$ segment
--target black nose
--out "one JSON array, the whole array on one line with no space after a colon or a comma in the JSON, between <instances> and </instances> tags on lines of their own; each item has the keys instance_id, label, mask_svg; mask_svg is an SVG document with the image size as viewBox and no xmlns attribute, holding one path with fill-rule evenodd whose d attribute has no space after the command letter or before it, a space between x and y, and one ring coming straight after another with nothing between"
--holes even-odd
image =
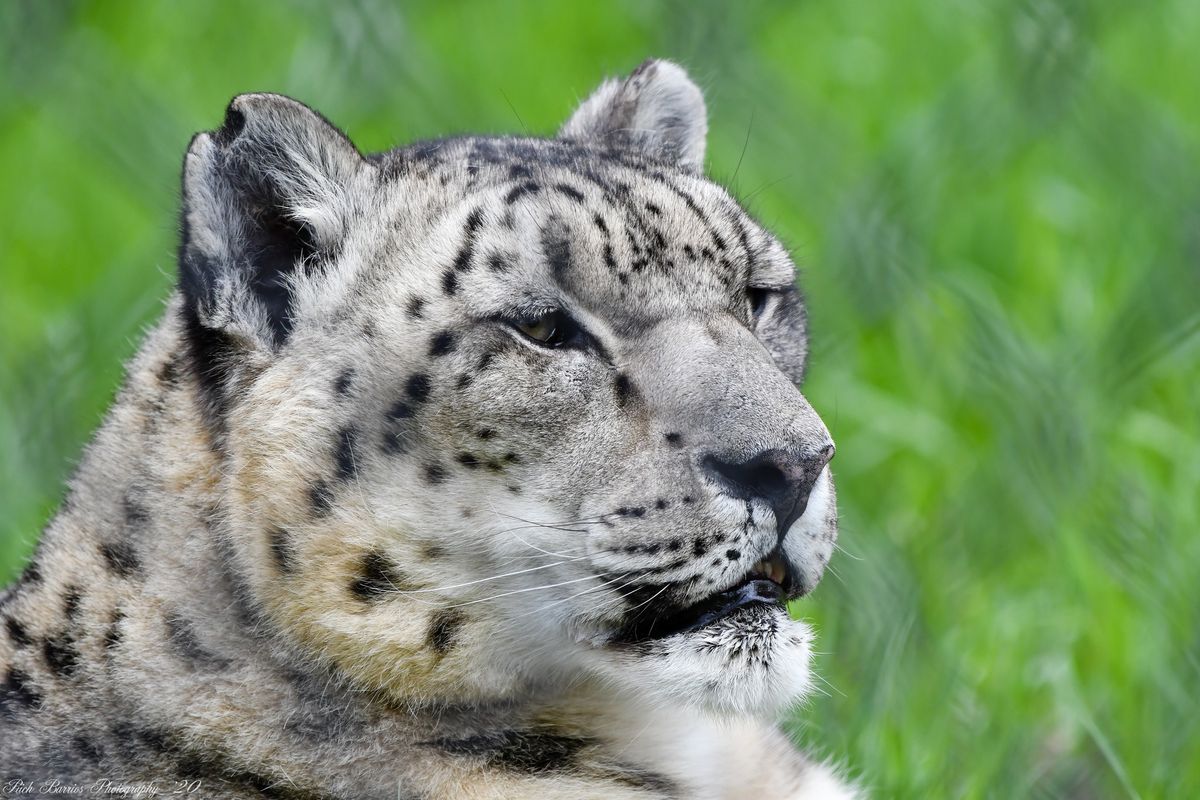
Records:
<instances>
[{"instance_id":1,"label":"black nose","mask_svg":"<svg viewBox=\"0 0 1200 800\"><path fill-rule=\"evenodd\" d=\"M813 486L822 470L834 454L834 445L829 443L812 452L800 452L778 449L767 450L746 461L732 462L713 455L704 456L702 467L726 494L743 499L758 499L766 502L774 510L780 538L804 512Z\"/></svg>"}]
</instances>

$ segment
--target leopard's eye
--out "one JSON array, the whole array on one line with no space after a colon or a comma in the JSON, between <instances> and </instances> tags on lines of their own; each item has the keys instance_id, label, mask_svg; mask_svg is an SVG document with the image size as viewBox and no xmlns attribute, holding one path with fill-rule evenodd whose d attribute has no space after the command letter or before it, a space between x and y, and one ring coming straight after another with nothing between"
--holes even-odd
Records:
<instances>
[{"instance_id":1,"label":"leopard's eye","mask_svg":"<svg viewBox=\"0 0 1200 800\"><path fill-rule=\"evenodd\" d=\"M776 291L770 288L758 287L750 287L747 291L747 295L750 307L752 319L756 320L763 316L767 310L771 300Z\"/></svg>"},{"instance_id":2,"label":"leopard's eye","mask_svg":"<svg viewBox=\"0 0 1200 800\"><path fill-rule=\"evenodd\" d=\"M548 347L559 347L567 342L570 332L570 321L561 311L552 311L533 319L513 321L513 326L524 335L535 342Z\"/></svg>"}]
</instances>

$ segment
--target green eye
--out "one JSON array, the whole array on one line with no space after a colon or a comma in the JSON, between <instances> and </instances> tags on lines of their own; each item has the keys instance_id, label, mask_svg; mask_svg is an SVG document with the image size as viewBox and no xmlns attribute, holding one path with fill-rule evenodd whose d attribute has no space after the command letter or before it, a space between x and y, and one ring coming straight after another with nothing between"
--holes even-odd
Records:
<instances>
[{"instance_id":1,"label":"green eye","mask_svg":"<svg viewBox=\"0 0 1200 800\"><path fill-rule=\"evenodd\" d=\"M554 337L557 332L556 315L550 314L529 322L520 322L516 324L517 329L530 338L538 342L547 343Z\"/></svg>"},{"instance_id":2,"label":"green eye","mask_svg":"<svg viewBox=\"0 0 1200 800\"><path fill-rule=\"evenodd\" d=\"M566 343L570 332L570 321L562 312L554 311L542 315L534 319L528 320L514 321L513 326L524 335L537 343L550 347L558 347Z\"/></svg>"}]
</instances>

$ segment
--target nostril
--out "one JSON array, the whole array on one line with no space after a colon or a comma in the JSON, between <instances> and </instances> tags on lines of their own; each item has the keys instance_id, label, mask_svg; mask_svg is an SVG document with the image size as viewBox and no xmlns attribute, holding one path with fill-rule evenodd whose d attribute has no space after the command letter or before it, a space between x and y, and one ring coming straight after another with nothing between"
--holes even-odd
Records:
<instances>
[{"instance_id":1,"label":"nostril","mask_svg":"<svg viewBox=\"0 0 1200 800\"><path fill-rule=\"evenodd\" d=\"M747 488L766 496L771 497L787 490L788 482L784 472L778 467L772 464L757 464L745 470L745 484Z\"/></svg>"},{"instance_id":2,"label":"nostril","mask_svg":"<svg viewBox=\"0 0 1200 800\"><path fill-rule=\"evenodd\" d=\"M757 460L739 463L728 462L712 456L706 456L702 464L708 472L718 478L732 494L741 497L759 497L770 498L788 490L788 480L782 469L775 465Z\"/></svg>"}]
</instances>

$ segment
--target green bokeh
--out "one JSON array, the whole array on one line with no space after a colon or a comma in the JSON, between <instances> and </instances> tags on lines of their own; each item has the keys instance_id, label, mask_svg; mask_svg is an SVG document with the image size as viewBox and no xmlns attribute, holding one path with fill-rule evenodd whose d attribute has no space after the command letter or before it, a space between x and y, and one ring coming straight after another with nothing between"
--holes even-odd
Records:
<instances>
[{"instance_id":1,"label":"green bokeh","mask_svg":"<svg viewBox=\"0 0 1200 800\"><path fill-rule=\"evenodd\" d=\"M249 89L283 91L322 109L367 150L456 131L550 132L602 76L627 71L649 54L679 59L706 90L712 121L708 166L793 248L813 310L814 356L806 392L837 438L843 547L819 593L795 607L819 626L821 693L793 717L798 739L843 761L882 797L1200 797L1200 46L1200 3L1190 0L1139 3L814 0L800 3L621 3L7 2L0 10L0 576L12 577L31 549L85 440L99 421L144 328L156 318L172 282L178 171L190 133L217 125L230 96Z\"/></svg>"}]
</instances>

